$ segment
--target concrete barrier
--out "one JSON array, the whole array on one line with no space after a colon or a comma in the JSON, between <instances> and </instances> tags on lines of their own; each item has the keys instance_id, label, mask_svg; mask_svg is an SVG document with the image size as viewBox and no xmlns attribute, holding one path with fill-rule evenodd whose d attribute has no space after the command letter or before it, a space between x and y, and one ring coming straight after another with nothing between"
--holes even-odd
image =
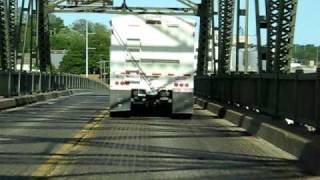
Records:
<instances>
[{"instance_id":1,"label":"concrete barrier","mask_svg":"<svg viewBox=\"0 0 320 180\"><path fill-rule=\"evenodd\" d=\"M11 99L0 99L0 110L7 109L13 107L17 106L16 105L16 100L13 98L9 98Z\"/></svg>"},{"instance_id":2,"label":"concrete barrier","mask_svg":"<svg viewBox=\"0 0 320 180\"><path fill-rule=\"evenodd\" d=\"M83 90L66 90L64 91L56 92L44 93L33 95L29 95L11 98L0 99L0 110L2 110L16 107L25 105L30 104L41 101L45 101L45 100L57 98L63 96L70 96L74 94L86 92Z\"/></svg>"},{"instance_id":3,"label":"concrete barrier","mask_svg":"<svg viewBox=\"0 0 320 180\"><path fill-rule=\"evenodd\" d=\"M207 107L207 101L203 99L198 98L196 102L201 108L206 109Z\"/></svg>"},{"instance_id":4,"label":"concrete barrier","mask_svg":"<svg viewBox=\"0 0 320 180\"><path fill-rule=\"evenodd\" d=\"M320 137L318 136L312 135L304 129L297 127L289 127L286 123L273 121L270 117L262 116L256 116L246 116L243 120L241 127L245 129L250 133L255 135L269 142L279 148L295 156L302 162L303 166L300 166L308 172L315 175L320 175L320 168L319 164L320 160Z\"/></svg>"},{"instance_id":5,"label":"concrete barrier","mask_svg":"<svg viewBox=\"0 0 320 180\"><path fill-rule=\"evenodd\" d=\"M249 112L239 111L224 107L220 105L212 103L207 103L206 109L215 114L218 114L225 109L225 114L221 116L227 120L245 129L250 133L267 141L279 148L297 157L303 165L301 167L306 171L312 174L316 175L320 175L320 136L315 135L311 134L301 127L291 127L282 121L278 121L272 120L272 118L267 116L255 113ZM198 101L197 99L196 103L203 107L205 100Z\"/></svg>"},{"instance_id":6,"label":"concrete barrier","mask_svg":"<svg viewBox=\"0 0 320 180\"><path fill-rule=\"evenodd\" d=\"M243 118L244 120L245 115L239 112L233 110L227 109L224 117L225 119L237 125L239 125L243 123Z\"/></svg>"},{"instance_id":7,"label":"concrete barrier","mask_svg":"<svg viewBox=\"0 0 320 180\"><path fill-rule=\"evenodd\" d=\"M226 112L225 113L225 108L223 106L213 103L208 103L207 105L207 109L211 112L215 114L219 117L224 117Z\"/></svg>"}]
</instances>

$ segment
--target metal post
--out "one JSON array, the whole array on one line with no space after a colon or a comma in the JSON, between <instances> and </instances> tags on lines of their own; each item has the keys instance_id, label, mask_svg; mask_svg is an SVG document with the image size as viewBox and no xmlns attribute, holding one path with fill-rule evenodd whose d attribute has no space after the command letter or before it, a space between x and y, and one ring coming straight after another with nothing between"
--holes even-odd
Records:
<instances>
[{"instance_id":1,"label":"metal post","mask_svg":"<svg viewBox=\"0 0 320 180\"><path fill-rule=\"evenodd\" d=\"M302 75L303 71L304 70L296 70L295 75L294 90L293 88L294 94L294 119L295 123L298 119L298 105L299 107L298 96L299 92L298 89L299 77L301 73Z\"/></svg>"},{"instance_id":2,"label":"metal post","mask_svg":"<svg viewBox=\"0 0 320 180\"><path fill-rule=\"evenodd\" d=\"M10 70L8 73L8 88L7 86L8 90L8 97L12 96L11 95L11 85L12 73Z\"/></svg>"},{"instance_id":3,"label":"metal post","mask_svg":"<svg viewBox=\"0 0 320 180\"><path fill-rule=\"evenodd\" d=\"M86 20L86 75L87 79L89 75L89 70L88 65L89 67L88 63L89 59L88 61L88 53L89 49L88 44L88 20Z\"/></svg>"},{"instance_id":4,"label":"metal post","mask_svg":"<svg viewBox=\"0 0 320 180\"><path fill-rule=\"evenodd\" d=\"M38 89L41 94L42 90L42 72L40 72L39 77L39 82Z\"/></svg>"},{"instance_id":5,"label":"metal post","mask_svg":"<svg viewBox=\"0 0 320 180\"><path fill-rule=\"evenodd\" d=\"M216 36L215 38L216 30L215 21L215 17L217 14L215 10L215 2L217 1L213 0L212 1L212 15L211 19L212 25L211 24L212 33L211 31L212 36L211 41L212 39L212 57L213 71L215 75L217 73L217 69L216 67L217 63L216 54Z\"/></svg>"},{"instance_id":6,"label":"metal post","mask_svg":"<svg viewBox=\"0 0 320 180\"><path fill-rule=\"evenodd\" d=\"M48 7L48 0L43 0L39 1L36 1L37 5L37 37L38 43L38 56L40 63L40 71L42 72L46 72L47 70L47 66L51 64L50 61L50 43L49 36Z\"/></svg>"},{"instance_id":7,"label":"metal post","mask_svg":"<svg viewBox=\"0 0 320 180\"><path fill-rule=\"evenodd\" d=\"M240 24L241 8L241 0L237 0L237 12L236 29L236 73L240 72L239 71L239 58L240 42Z\"/></svg>"},{"instance_id":8,"label":"metal post","mask_svg":"<svg viewBox=\"0 0 320 180\"><path fill-rule=\"evenodd\" d=\"M218 72L220 74L225 74L225 73L230 71L230 61L232 44L233 36L233 26L234 8L235 0L220 0L219 3L219 60L218 65L219 63Z\"/></svg>"},{"instance_id":9,"label":"metal post","mask_svg":"<svg viewBox=\"0 0 320 180\"><path fill-rule=\"evenodd\" d=\"M35 73L31 72L32 76L32 80L31 93L32 95L34 92L34 85L35 81L34 78L34 74Z\"/></svg>"},{"instance_id":10,"label":"metal post","mask_svg":"<svg viewBox=\"0 0 320 180\"><path fill-rule=\"evenodd\" d=\"M247 73L248 69L248 51L249 43L248 45L249 37L249 0L246 0L246 4L245 17L245 40L244 57L243 59L244 63L244 72Z\"/></svg>"},{"instance_id":11,"label":"metal post","mask_svg":"<svg viewBox=\"0 0 320 180\"><path fill-rule=\"evenodd\" d=\"M317 47L317 59L316 66L318 69L319 65L319 47Z\"/></svg>"},{"instance_id":12,"label":"metal post","mask_svg":"<svg viewBox=\"0 0 320 180\"><path fill-rule=\"evenodd\" d=\"M315 108L314 112L315 112L316 130L316 133L319 134L320 134L320 98L319 94L320 86L319 88L320 84L320 69L318 66L316 73L315 92L314 90L315 94Z\"/></svg>"},{"instance_id":13,"label":"metal post","mask_svg":"<svg viewBox=\"0 0 320 180\"><path fill-rule=\"evenodd\" d=\"M207 75L208 73L209 50L210 34L210 29L213 11L212 10L212 0L202 0L202 2L199 6L200 26L199 40L198 55L197 74L198 76Z\"/></svg>"},{"instance_id":14,"label":"metal post","mask_svg":"<svg viewBox=\"0 0 320 180\"><path fill-rule=\"evenodd\" d=\"M48 87L49 91L51 91L51 80L52 76L50 72L49 76L49 80Z\"/></svg>"},{"instance_id":15,"label":"metal post","mask_svg":"<svg viewBox=\"0 0 320 180\"><path fill-rule=\"evenodd\" d=\"M102 66L103 68L102 63L102 61L100 59L99 63L100 67L100 79L101 83L103 81L102 70Z\"/></svg>"},{"instance_id":16,"label":"metal post","mask_svg":"<svg viewBox=\"0 0 320 180\"><path fill-rule=\"evenodd\" d=\"M73 74L72 77L72 89L75 89L75 78Z\"/></svg>"},{"instance_id":17,"label":"metal post","mask_svg":"<svg viewBox=\"0 0 320 180\"><path fill-rule=\"evenodd\" d=\"M103 79L104 79L103 83L106 83L106 61L104 61L104 66Z\"/></svg>"},{"instance_id":18,"label":"metal post","mask_svg":"<svg viewBox=\"0 0 320 180\"><path fill-rule=\"evenodd\" d=\"M260 13L260 5L259 0L255 0L256 25L257 42L258 60L258 72L261 73L262 73L263 69L262 64L263 59L263 55L266 56L264 51L263 53L262 50L264 49L265 51L265 48L262 47L261 38L261 30L262 28L266 28L267 26L265 18L265 16L261 16Z\"/></svg>"},{"instance_id":19,"label":"metal post","mask_svg":"<svg viewBox=\"0 0 320 180\"><path fill-rule=\"evenodd\" d=\"M18 86L17 91L19 97L21 94L21 71L19 71L18 74ZM21 64L20 65L21 67Z\"/></svg>"}]
</instances>

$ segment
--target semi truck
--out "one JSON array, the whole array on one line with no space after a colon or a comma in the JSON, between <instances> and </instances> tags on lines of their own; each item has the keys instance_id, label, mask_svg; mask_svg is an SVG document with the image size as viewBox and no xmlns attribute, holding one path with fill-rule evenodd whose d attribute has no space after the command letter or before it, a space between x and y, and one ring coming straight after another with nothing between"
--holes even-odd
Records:
<instances>
[{"instance_id":1,"label":"semi truck","mask_svg":"<svg viewBox=\"0 0 320 180\"><path fill-rule=\"evenodd\" d=\"M156 107L169 107L171 116L178 116L191 117L193 112L194 68L194 51L195 33L196 22L193 20L179 17L160 15L123 15L112 18L110 22L111 31L110 64L110 117L121 112L127 113L132 111L134 106L141 106L146 109Z\"/></svg>"}]
</instances>

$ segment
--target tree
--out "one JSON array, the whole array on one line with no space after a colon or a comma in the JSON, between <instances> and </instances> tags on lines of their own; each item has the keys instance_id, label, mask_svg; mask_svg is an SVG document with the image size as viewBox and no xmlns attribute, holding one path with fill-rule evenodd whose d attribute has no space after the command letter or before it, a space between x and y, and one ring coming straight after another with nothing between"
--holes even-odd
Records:
<instances>
[{"instance_id":1,"label":"tree","mask_svg":"<svg viewBox=\"0 0 320 180\"><path fill-rule=\"evenodd\" d=\"M294 58L298 60L304 64L308 64L310 60L317 60L318 56L318 55L316 54L320 52L316 49L319 49L320 51L320 47L319 47L312 45L294 45L294 54L293 52Z\"/></svg>"},{"instance_id":2,"label":"tree","mask_svg":"<svg viewBox=\"0 0 320 180\"><path fill-rule=\"evenodd\" d=\"M67 53L60 64L60 71L63 72L77 74L85 74L85 27L86 21L82 19L73 23L70 30L65 32L61 31L63 33L58 35L52 39L58 47L63 48L67 48ZM88 22L89 26L89 32L95 33L89 36L89 46L95 48L95 50L89 50L89 73L99 73L99 66L98 62L101 60L109 60L110 33L110 32L104 25L97 23Z\"/></svg>"},{"instance_id":3,"label":"tree","mask_svg":"<svg viewBox=\"0 0 320 180\"><path fill-rule=\"evenodd\" d=\"M60 18L53 14L49 14L50 32L51 30L52 34L56 34L60 32L62 30L66 28L66 25L65 27L63 19Z\"/></svg>"}]
</instances>

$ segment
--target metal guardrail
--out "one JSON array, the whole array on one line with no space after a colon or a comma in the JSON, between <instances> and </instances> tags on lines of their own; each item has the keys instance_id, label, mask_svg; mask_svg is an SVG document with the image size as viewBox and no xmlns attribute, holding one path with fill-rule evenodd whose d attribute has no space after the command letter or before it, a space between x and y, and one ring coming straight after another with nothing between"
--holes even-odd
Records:
<instances>
[{"instance_id":1,"label":"metal guardrail","mask_svg":"<svg viewBox=\"0 0 320 180\"><path fill-rule=\"evenodd\" d=\"M195 95L212 101L216 101L220 103L227 104L249 110L251 110L272 116L279 119L288 119L292 120L297 124L306 124L315 127L319 133L320 127L320 69L318 69L316 73L308 74L304 74L298 71L296 73L288 74L282 74L278 76L275 74L255 74L221 75L199 77L195 77Z\"/></svg>"},{"instance_id":2,"label":"metal guardrail","mask_svg":"<svg viewBox=\"0 0 320 180\"><path fill-rule=\"evenodd\" d=\"M104 84L78 75L66 74L37 73L36 72L32 73L22 72L21 74L18 72L8 72L0 71L0 96L8 97L13 96L33 94L37 93L54 91L72 89L87 89L106 90L108 87Z\"/></svg>"}]
</instances>

